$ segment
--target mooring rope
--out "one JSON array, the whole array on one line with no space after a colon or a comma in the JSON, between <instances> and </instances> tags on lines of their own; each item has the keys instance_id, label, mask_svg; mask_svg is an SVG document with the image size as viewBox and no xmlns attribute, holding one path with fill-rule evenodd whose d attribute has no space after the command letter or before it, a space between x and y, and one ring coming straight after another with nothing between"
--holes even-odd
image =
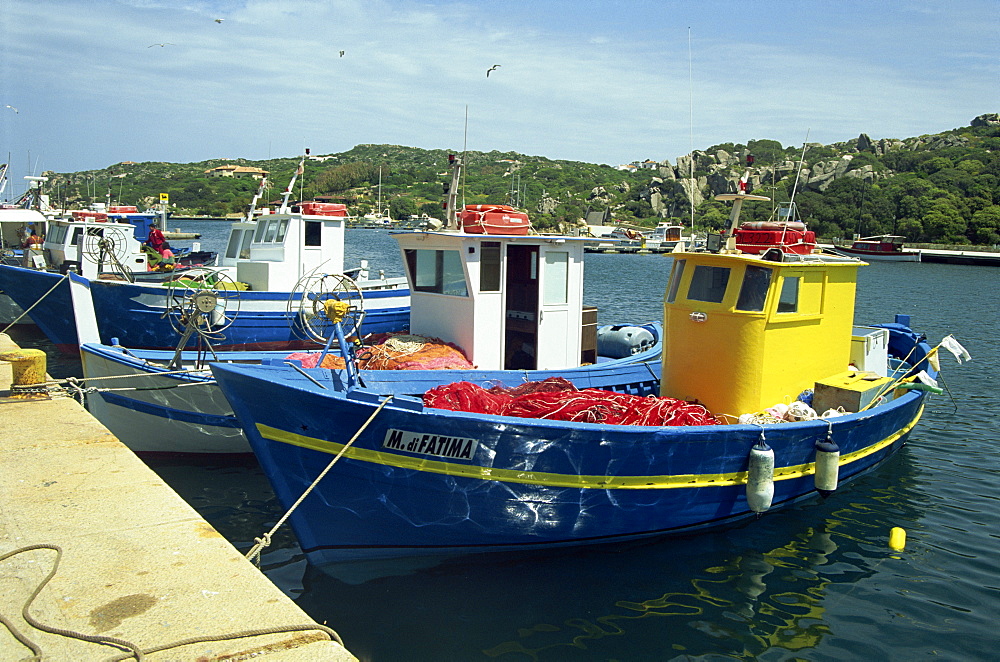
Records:
<instances>
[{"instance_id":1,"label":"mooring rope","mask_svg":"<svg viewBox=\"0 0 1000 662\"><path fill-rule=\"evenodd\" d=\"M40 543L22 547L0 555L0 562L16 555L35 550L46 549L56 551L56 557L48 574L35 588L22 607L21 616L31 626L40 631L84 642L120 648L129 652L109 658L115 661L134 659L141 662L149 654L193 644L303 631L318 631L327 635L331 640L343 646L343 641L337 632L327 626L313 623L252 629L219 635L210 635L191 637L163 645L142 649L138 644L121 638L86 634L68 629L55 627L44 624L31 615L30 610L31 605L58 570L63 553L62 548L56 544ZM43 660L45 656L40 646L23 633L4 615L0 613L0 622L6 627L13 637L32 652L31 660Z\"/></svg>"},{"instance_id":2,"label":"mooring rope","mask_svg":"<svg viewBox=\"0 0 1000 662\"><path fill-rule=\"evenodd\" d=\"M6 334L8 330L16 324L41 302L65 280L69 280L71 274L67 273L64 277L59 279L48 291L13 321L0 333Z\"/></svg>"},{"instance_id":3,"label":"mooring rope","mask_svg":"<svg viewBox=\"0 0 1000 662\"><path fill-rule=\"evenodd\" d=\"M259 557L264 548L270 545L273 534L279 529L295 510L332 468L387 404L393 400L391 395L384 400L380 404L361 427L343 447L296 501L271 529L260 538L255 538L255 544L247 554L246 558L259 564Z\"/></svg>"}]
</instances>

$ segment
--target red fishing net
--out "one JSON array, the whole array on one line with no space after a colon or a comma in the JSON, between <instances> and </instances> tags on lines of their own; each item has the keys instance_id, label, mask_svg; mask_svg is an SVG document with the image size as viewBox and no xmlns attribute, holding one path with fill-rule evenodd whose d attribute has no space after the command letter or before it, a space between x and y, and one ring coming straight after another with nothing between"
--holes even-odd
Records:
<instances>
[{"instance_id":1,"label":"red fishing net","mask_svg":"<svg viewBox=\"0 0 1000 662\"><path fill-rule=\"evenodd\" d=\"M617 425L667 426L694 425L714 425L720 422L702 405L666 397L643 397L595 389L579 390L564 378L550 378L539 382L528 382L513 388L498 386L486 389L469 382L458 382L437 387L426 392L423 397L424 405L432 408L529 418L536 418Z\"/></svg>"}]
</instances>

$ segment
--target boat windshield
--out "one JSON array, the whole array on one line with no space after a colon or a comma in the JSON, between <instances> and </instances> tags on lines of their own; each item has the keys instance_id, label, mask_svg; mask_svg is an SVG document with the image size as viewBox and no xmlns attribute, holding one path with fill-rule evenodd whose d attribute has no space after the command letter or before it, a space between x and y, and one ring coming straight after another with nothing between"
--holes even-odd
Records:
<instances>
[{"instance_id":1,"label":"boat windshield","mask_svg":"<svg viewBox=\"0 0 1000 662\"><path fill-rule=\"evenodd\" d=\"M712 303L721 303L724 297L728 283L731 269L727 267L718 267L703 265L697 265L693 273L687 299Z\"/></svg>"},{"instance_id":2,"label":"boat windshield","mask_svg":"<svg viewBox=\"0 0 1000 662\"><path fill-rule=\"evenodd\" d=\"M413 291L442 294L452 296L468 297L468 290L460 253L456 250L423 250L407 249L404 253Z\"/></svg>"},{"instance_id":3,"label":"boat windshield","mask_svg":"<svg viewBox=\"0 0 1000 662\"><path fill-rule=\"evenodd\" d=\"M737 310L752 312L763 312L768 290L770 286L772 269L754 265L747 265L736 307Z\"/></svg>"},{"instance_id":4,"label":"boat windshield","mask_svg":"<svg viewBox=\"0 0 1000 662\"><path fill-rule=\"evenodd\" d=\"M686 260L676 260L673 269L669 284L668 291L666 299L668 303L674 303L675 301L681 279L683 275Z\"/></svg>"}]
</instances>

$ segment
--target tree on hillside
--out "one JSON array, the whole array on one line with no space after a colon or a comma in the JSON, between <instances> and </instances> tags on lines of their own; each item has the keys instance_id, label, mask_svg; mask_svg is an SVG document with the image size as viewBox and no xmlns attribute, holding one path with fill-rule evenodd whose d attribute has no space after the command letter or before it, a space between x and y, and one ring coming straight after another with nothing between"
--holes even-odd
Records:
<instances>
[{"instance_id":1,"label":"tree on hillside","mask_svg":"<svg viewBox=\"0 0 1000 662\"><path fill-rule=\"evenodd\" d=\"M770 164L777 163L786 159L785 151L780 142L773 140L750 140L747 144L747 148L755 156L755 165Z\"/></svg>"},{"instance_id":2,"label":"tree on hillside","mask_svg":"<svg viewBox=\"0 0 1000 662\"><path fill-rule=\"evenodd\" d=\"M944 198L939 198L931 202L929 207L921 219L923 227L923 240L926 241L953 244L961 244L968 243L968 239L965 237L966 223L961 214L951 200Z\"/></svg>"},{"instance_id":3,"label":"tree on hillside","mask_svg":"<svg viewBox=\"0 0 1000 662\"><path fill-rule=\"evenodd\" d=\"M992 205L974 213L969 223L969 229L972 241L976 244L987 245L995 245L1000 243L1000 206Z\"/></svg>"}]
</instances>

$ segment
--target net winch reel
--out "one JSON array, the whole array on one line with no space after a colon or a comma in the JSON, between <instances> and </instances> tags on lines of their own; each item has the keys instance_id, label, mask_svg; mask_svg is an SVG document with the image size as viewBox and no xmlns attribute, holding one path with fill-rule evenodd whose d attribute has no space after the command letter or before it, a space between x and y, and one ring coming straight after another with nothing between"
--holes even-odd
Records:
<instances>
[{"instance_id":1,"label":"net winch reel","mask_svg":"<svg viewBox=\"0 0 1000 662\"><path fill-rule=\"evenodd\" d=\"M116 272L123 276L129 283L134 282L134 277L131 271L124 263L128 249L128 240L122 229L110 226L102 227L87 227L84 233L81 251L83 258L89 262L97 265L97 273L102 273L106 263Z\"/></svg>"},{"instance_id":2,"label":"net winch reel","mask_svg":"<svg viewBox=\"0 0 1000 662\"><path fill-rule=\"evenodd\" d=\"M163 316L168 318L173 329L181 336L174 355L169 365L170 369L181 369L181 354L193 335L197 337L198 351L207 350L217 359L212 343L224 339L223 331L231 326L239 312L240 304L240 291L232 278L223 272L206 268L193 268L177 275L165 284L168 290L166 307Z\"/></svg>"},{"instance_id":3,"label":"net winch reel","mask_svg":"<svg viewBox=\"0 0 1000 662\"><path fill-rule=\"evenodd\" d=\"M291 293L288 304L289 319L293 332L302 339L324 344L323 350L317 364L321 366L335 338L346 365L348 388L353 387L357 377L355 345L347 340L352 337L359 338L365 313L363 293L355 281L345 274L322 274L313 272L301 278Z\"/></svg>"}]
</instances>

